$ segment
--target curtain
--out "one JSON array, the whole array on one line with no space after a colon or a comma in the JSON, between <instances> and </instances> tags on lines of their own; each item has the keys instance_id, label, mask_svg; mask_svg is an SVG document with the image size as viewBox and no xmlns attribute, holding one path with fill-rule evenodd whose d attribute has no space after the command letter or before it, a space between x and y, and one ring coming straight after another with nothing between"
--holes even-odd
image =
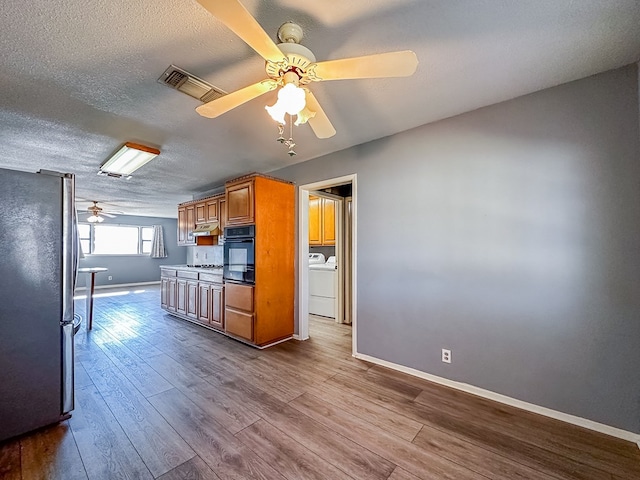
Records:
<instances>
[{"instance_id":1,"label":"curtain","mask_svg":"<svg viewBox=\"0 0 640 480\"><path fill-rule=\"evenodd\" d=\"M167 253L164 244L163 229L162 225L153 225L153 231L152 246L150 256L152 258L167 258Z\"/></svg>"}]
</instances>

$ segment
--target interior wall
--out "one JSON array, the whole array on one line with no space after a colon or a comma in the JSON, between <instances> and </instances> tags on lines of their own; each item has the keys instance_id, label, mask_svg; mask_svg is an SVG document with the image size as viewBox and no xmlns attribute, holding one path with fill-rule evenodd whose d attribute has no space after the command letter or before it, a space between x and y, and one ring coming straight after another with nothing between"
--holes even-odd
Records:
<instances>
[{"instance_id":1,"label":"interior wall","mask_svg":"<svg viewBox=\"0 0 640 480\"><path fill-rule=\"evenodd\" d=\"M640 434L640 268L640 163L637 68L636 64L519 98L276 171L271 174L303 184L358 173L357 352ZM452 364L441 363L441 348L452 349Z\"/></svg>"},{"instance_id":2,"label":"interior wall","mask_svg":"<svg viewBox=\"0 0 640 480\"><path fill-rule=\"evenodd\" d=\"M177 219L168 218L119 215L115 218L105 218L103 225L111 224L144 226L163 225L164 243L168 255L166 258L158 259L151 258L147 255L142 256L94 255L85 255L85 258L80 259L80 267L91 267L98 266L108 268L108 272L96 274L95 278L96 286L101 286L160 281L160 265L167 265L186 264L186 247L177 246ZM78 279L80 287L84 284L84 279ZM107 280L110 275L113 280Z\"/></svg>"}]
</instances>

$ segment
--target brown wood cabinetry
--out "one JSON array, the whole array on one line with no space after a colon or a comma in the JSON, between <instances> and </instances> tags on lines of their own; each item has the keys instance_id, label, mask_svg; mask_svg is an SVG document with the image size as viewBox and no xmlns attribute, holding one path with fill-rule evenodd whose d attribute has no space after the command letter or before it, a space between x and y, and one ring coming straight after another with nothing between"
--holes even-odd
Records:
<instances>
[{"instance_id":1,"label":"brown wood cabinetry","mask_svg":"<svg viewBox=\"0 0 640 480\"><path fill-rule=\"evenodd\" d=\"M254 287L249 285L244 285L228 283L226 285L225 313L226 321L225 331L230 334L248 341L253 342L254 338Z\"/></svg>"},{"instance_id":2,"label":"brown wood cabinetry","mask_svg":"<svg viewBox=\"0 0 640 480\"><path fill-rule=\"evenodd\" d=\"M226 226L253 224L255 219L254 216L254 204L255 200L254 195L254 179L232 182L227 183L226 190Z\"/></svg>"},{"instance_id":3,"label":"brown wood cabinetry","mask_svg":"<svg viewBox=\"0 0 640 480\"><path fill-rule=\"evenodd\" d=\"M335 245L335 210L336 202L332 199L314 196L309 196L309 245L316 246L328 246Z\"/></svg>"},{"instance_id":4,"label":"brown wood cabinetry","mask_svg":"<svg viewBox=\"0 0 640 480\"><path fill-rule=\"evenodd\" d=\"M224 229L226 225L226 201L224 195L219 201L218 205L219 217L219 230L220 228L221 235L224 235Z\"/></svg>"},{"instance_id":5,"label":"brown wood cabinetry","mask_svg":"<svg viewBox=\"0 0 640 480\"><path fill-rule=\"evenodd\" d=\"M183 203L178 206L178 245L182 246L189 245L214 245L218 244L218 239L216 235L210 236L194 236L193 231L196 225L217 222L222 225L225 219L221 218L221 204L225 204L225 194L220 194L215 196L196 201ZM221 235L224 227L220 227Z\"/></svg>"},{"instance_id":6,"label":"brown wood cabinetry","mask_svg":"<svg viewBox=\"0 0 640 480\"><path fill-rule=\"evenodd\" d=\"M186 279L178 278L176 282L176 313L186 315L187 294L186 283Z\"/></svg>"},{"instance_id":7,"label":"brown wood cabinetry","mask_svg":"<svg viewBox=\"0 0 640 480\"><path fill-rule=\"evenodd\" d=\"M226 183L226 212L227 226L255 224L255 286L225 283L225 330L228 334L259 346L265 346L293 336L294 300L294 239L295 235L294 200L294 187L291 183L258 174L252 174Z\"/></svg>"},{"instance_id":8,"label":"brown wood cabinetry","mask_svg":"<svg viewBox=\"0 0 640 480\"><path fill-rule=\"evenodd\" d=\"M294 330L294 247L295 229L294 206L294 186L289 182L258 174L251 174L229 182L225 186L225 194L179 205L179 243L183 245L196 244L201 245L201 239L218 242L215 236L195 237L197 241L188 241L196 222L216 222L223 233L225 226L255 225L255 285L223 284L221 272L213 279L208 277L209 273L183 267L174 267L178 273L173 275L175 307L171 308L169 304L171 275L165 273L169 269L162 268L162 307L176 316L214 328L243 341L262 347L290 338Z\"/></svg>"},{"instance_id":9,"label":"brown wood cabinetry","mask_svg":"<svg viewBox=\"0 0 640 480\"><path fill-rule=\"evenodd\" d=\"M207 213L206 202L199 202L201 203L196 203L194 207L195 209L195 224L197 224L206 223L207 219Z\"/></svg>"},{"instance_id":10,"label":"brown wood cabinetry","mask_svg":"<svg viewBox=\"0 0 640 480\"><path fill-rule=\"evenodd\" d=\"M177 232L178 245L195 245L196 241L193 235L193 230L195 226L195 204L182 204L178 206L178 234Z\"/></svg>"},{"instance_id":11,"label":"brown wood cabinetry","mask_svg":"<svg viewBox=\"0 0 640 480\"><path fill-rule=\"evenodd\" d=\"M167 311L185 319L193 321L218 329L224 329L224 288L221 270L214 273L181 267L177 268L163 268L161 270L161 307Z\"/></svg>"},{"instance_id":12,"label":"brown wood cabinetry","mask_svg":"<svg viewBox=\"0 0 640 480\"><path fill-rule=\"evenodd\" d=\"M206 201L205 206L205 222L208 223L212 222L219 221L219 198L214 198Z\"/></svg>"},{"instance_id":13,"label":"brown wood cabinetry","mask_svg":"<svg viewBox=\"0 0 640 480\"><path fill-rule=\"evenodd\" d=\"M198 281L188 280L186 284L186 315L193 318L197 319L198 315Z\"/></svg>"},{"instance_id":14,"label":"brown wood cabinetry","mask_svg":"<svg viewBox=\"0 0 640 480\"><path fill-rule=\"evenodd\" d=\"M225 287L220 284L211 284L209 288L210 306L211 314L209 318L209 324L213 327L219 329L224 329L225 310L224 303L224 299Z\"/></svg>"},{"instance_id":15,"label":"brown wood cabinetry","mask_svg":"<svg viewBox=\"0 0 640 480\"><path fill-rule=\"evenodd\" d=\"M210 316L210 303L211 305L210 296L210 284L207 282L200 282L198 285L198 310L197 321L204 323L208 323Z\"/></svg>"}]
</instances>

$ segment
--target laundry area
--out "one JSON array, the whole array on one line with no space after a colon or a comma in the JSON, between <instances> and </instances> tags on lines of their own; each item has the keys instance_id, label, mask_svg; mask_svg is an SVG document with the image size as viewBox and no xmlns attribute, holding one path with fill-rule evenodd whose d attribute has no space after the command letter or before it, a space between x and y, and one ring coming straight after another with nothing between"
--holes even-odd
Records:
<instances>
[{"instance_id":1,"label":"laundry area","mask_svg":"<svg viewBox=\"0 0 640 480\"><path fill-rule=\"evenodd\" d=\"M309 314L318 315L336 319L337 301L338 274L335 254L325 259L325 255L321 253L309 253Z\"/></svg>"}]
</instances>

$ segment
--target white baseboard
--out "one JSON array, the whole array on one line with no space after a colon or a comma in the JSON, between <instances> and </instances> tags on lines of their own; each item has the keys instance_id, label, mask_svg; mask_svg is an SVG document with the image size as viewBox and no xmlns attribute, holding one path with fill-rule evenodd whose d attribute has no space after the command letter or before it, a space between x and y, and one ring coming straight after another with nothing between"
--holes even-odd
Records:
<instances>
[{"instance_id":1,"label":"white baseboard","mask_svg":"<svg viewBox=\"0 0 640 480\"><path fill-rule=\"evenodd\" d=\"M104 285L95 285L95 290L101 289L124 288L141 286L150 285L158 285L162 282L158 281L154 281L152 282L128 283L124 284ZM75 292L81 291L85 291L87 287L81 286L75 288Z\"/></svg>"},{"instance_id":2,"label":"white baseboard","mask_svg":"<svg viewBox=\"0 0 640 480\"><path fill-rule=\"evenodd\" d=\"M640 434L638 434L600 423L533 404L516 399L471 385L451 380L397 364L363 354L353 353L354 358L366 361L424 379L429 381L469 393L491 400L552 418L622 439L634 442L640 447Z\"/></svg>"}]
</instances>

